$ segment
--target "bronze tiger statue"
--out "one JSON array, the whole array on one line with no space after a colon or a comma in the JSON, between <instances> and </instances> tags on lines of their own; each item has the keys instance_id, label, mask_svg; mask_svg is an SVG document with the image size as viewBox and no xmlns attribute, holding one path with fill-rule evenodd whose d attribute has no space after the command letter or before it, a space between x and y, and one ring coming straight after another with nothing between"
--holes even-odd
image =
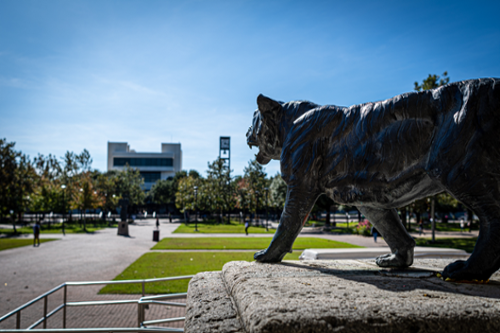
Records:
<instances>
[{"instance_id":1,"label":"bronze tiger statue","mask_svg":"<svg viewBox=\"0 0 500 333\"><path fill-rule=\"evenodd\" d=\"M400 221L396 208L405 206L416 200L443 192L448 193L474 211L480 220L480 233L473 252L467 261L457 261L447 266L443 272L443 277L459 280L487 280L500 266L500 79L488 78L451 83L436 89L402 94L388 100L345 107L331 105L321 106L305 101L279 102L259 94L257 99L258 109L254 114L253 123L247 134L247 144L258 147L257 162L267 164L271 159L280 160L282 177L287 185L286 202L278 228L268 248L255 254L255 260L262 262L280 262L290 250L316 200L323 193L338 203L355 206L361 211L382 235L390 248L391 253L378 257L375 262L382 267L406 267L412 265L415 243Z\"/></svg>"}]
</instances>

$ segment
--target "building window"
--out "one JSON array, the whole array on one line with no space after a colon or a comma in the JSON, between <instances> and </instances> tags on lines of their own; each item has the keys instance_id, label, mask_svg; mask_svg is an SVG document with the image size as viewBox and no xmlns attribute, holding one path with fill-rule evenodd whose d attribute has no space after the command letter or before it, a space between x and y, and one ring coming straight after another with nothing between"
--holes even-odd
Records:
<instances>
[{"instance_id":1,"label":"building window","mask_svg":"<svg viewBox=\"0 0 500 333\"><path fill-rule=\"evenodd\" d=\"M147 167L151 166L160 167L173 167L173 158L121 158L115 157L113 164L115 166L124 166L128 164L131 167Z\"/></svg>"},{"instance_id":2,"label":"building window","mask_svg":"<svg viewBox=\"0 0 500 333\"><path fill-rule=\"evenodd\" d=\"M154 183L157 181L161 179L161 173L159 172L140 172L141 177L143 177L145 183Z\"/></svg>"}]
</instances>

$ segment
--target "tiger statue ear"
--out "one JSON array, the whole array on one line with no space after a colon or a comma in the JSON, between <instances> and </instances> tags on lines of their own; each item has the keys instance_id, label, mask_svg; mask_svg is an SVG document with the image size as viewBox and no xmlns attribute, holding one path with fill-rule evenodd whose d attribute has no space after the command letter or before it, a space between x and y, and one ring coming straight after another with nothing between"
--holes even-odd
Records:
<instances>
[{"instance_id":1,"label":"tiger statue ear","mask_svg":"<svg viewBox=\"0 0 500 333\"><path fill-rule=\"evenodd\" d=\"M257 102L258 108L261 114L261 116L264 122L269 122L267 121L275 122L279 119L283 109L281 103L265 96L261 94L257 98Z\"/></svg>"}]
</instances>

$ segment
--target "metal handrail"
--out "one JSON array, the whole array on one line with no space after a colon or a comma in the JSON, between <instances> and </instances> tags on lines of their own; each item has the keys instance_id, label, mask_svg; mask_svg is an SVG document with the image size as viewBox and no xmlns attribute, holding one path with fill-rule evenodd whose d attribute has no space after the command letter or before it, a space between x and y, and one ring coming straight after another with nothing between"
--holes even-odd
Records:
<instances>
[{"instance_id":1,"label":"metal handrail","mask_svg":"<svg viewBox=\"0 0 500 333\"><path fill-rule=\"evenodd\" d=\"M118 284L141 283L146 283L163 281L167 281L185 279L189 279L195 276L193 275L187 275L185 276L180 276L160 278L145 279L127 280L123 280L101 281L91 281L69 282L64 283L69 286L83 286L87 285L110 284Z\"/></svg>"},{"instance_id":2,"label":"metal handrail","mask_svg":"<svg viewBox=\"0 0 500 333\"><path fill-rule=\"evenodd\" d=\"M177 293L173 294L162 295L150 296L145 296L140 299L141 303L144 299L144 301L149 300L165 299L174 298L183 298L187 296L187 293Z\"/></svg>"},{"instance_id":3,"label":"metal handrail","mask_svg":"<svg viewBox=\"0 0 500 333\"><path fill-rule=\"evenodd\" d=\"M37 326L41 323L46 323L46 319L47 319L59 311L60 309L64 307L64 304L62 304L48 314L43 317L33 324L26 329L30 330Z\"/></svg>"},{"instance_id":4,"label":"metal handrail","mask_svg":"<svg viewBox=\"0 0 500 333\"><path fill-rule=\"evenodd\" d=\"M65 283L62 284L37 297L34 299L24 304L12 311L1 317L0 318L0 322L1 322L6 319L15 314L19 313L24 309L30 306L38 301L47 297L51 294L55 292L64 287L65 287ZM16 327L19 328L18 326L16 323ZM18 320L20 319L18 314Z\"/></svg>"},{"instance_id":5,"label":"metal handrail","mask_svg":"<svg viewBox=\"0 0 500 333\"><path fill-rule=\"evenodd\" d=\"M16 330L12 329L4 330L0 330L1 333L132 333L136 332L140 333L142 332L146 333L169 332L184 332L183 329L163 327L151 327L149 328L146 327L142 328L80 328L58 329L46 329Z\"/></svg>"},{"instance_id":6,"label":"metal handrail","mask_svg":"<svg viewBox=\"0 0 500 333\"><path fill-rule=\"evenodd\" d=\"M142 304L155 304L171 306L186 307L186 305L185 303L169 302L164 302L158 301L151 300L147 301L140 301L137 303Z\"/></svg>"},{"instance_id":7,"label":"metal handrail","mask_svg":"<svg viewBox=\"0 0 500 333\"><path fill-rule=\"evenodd\" d=\"M133 304L138 302L138 300L114 300L112 301L90 301L72 302L68 302L67 301L66 306L70 307L71 306L87 306L102 305L106 305L127 304Z\"/></svg>"},{"instance_id":8,"label":"metal handrail","mask_svg":"<svg viewBox=\"0 0 500 333\"><path fill-rule=\"evenodd\" d=\"M0 333L23 332L32 332L43 331L44 333L55 332L139 332L155 332L159 331L176 332L182 332L182 329L164 328L152 328L148 329L143 326L147 323L144 319L145 315L144 311L148 304L155 304L186 307L186 303L163 302L156 300L186 297L188 293L180 293L165 295L145 296L145 284L153 282L178 280L185 279L191 279L194 275L159 278L131 280L97 281L88 281L66 282L56 287L13 310L0 318L0 322L16 314L16 330L0 330ZM123 304L138 304L138 329L120 328L71 329L66 329L66 307ZM142 284L142 297L138 300L91 301L71 302L67 302L67 286L83 286L105 284L129 284L131 283L138 283ZM44 312L43 317L31 325L25 330L20 330L21 311L43 299L44 301ZM63 303L49 313L47 311L48 296L61 289L64 288ZM46 329L47 323L47 319L56 313L63 308L63 329ZM184 319L184 317L161 319L162 320L179 321ZM43 323L43 330L32 329Z\"/></svg>"},{"instance_id":9,"label":"metal handrail","mask_svg":"<svg viewBox=\"0 0 500 333\"><path fill-rule=\"evenodd\" d=\"M172 318L156 320L145 321L144 320L143 325L155 324L160 323L174 322L179 321L184 321L185 319L185 317L178 317L176 318Z\"/></svg>"}]
</instances>

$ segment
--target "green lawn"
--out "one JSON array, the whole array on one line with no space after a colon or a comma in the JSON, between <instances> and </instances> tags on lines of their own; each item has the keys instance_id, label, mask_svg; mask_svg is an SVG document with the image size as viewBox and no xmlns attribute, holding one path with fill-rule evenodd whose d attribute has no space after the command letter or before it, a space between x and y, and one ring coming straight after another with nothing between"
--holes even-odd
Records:
<instances>
[{"instance_id":1,"label":"green lawn","mask_svg":"<svg viewBox=\"0 0 500 333\"><path fill-rule=\"evenodd\" d=\"M92 223L87 223L86 231L82 228L81 228L79 224L74 223L70 224L65 224L65 233L91 233L100 230L104 229L104 225L98 225L95 228ZM42 227L41 232L43 234L62 234L62 224L57 223L51 225L50 229L45 223ZM32 234L34 229L30 226L25 227L17 227L17 234ZM8 228L0 229L0 234L14 235L16 234L13 229Z\"/></svg>"},{"instance_id":2,"label":"green lawn","mask_svg":"<svg viewBox=\"0 0 500 333\"><path fill-rule=\"evenodd\" d=\"M33 243L33 239L20 239L4 238L0 238L0 251L13 248L31 245L32 247ZM56 240L58 239L40 239L40 243L42 243Z\"/></svg>"},{"instance_id":3,"label":"green lawn","mask_svg":"<svg viewBox=\"0 0 500 333\"><path fill-rule=\"evenodd\" d=\"M195 231L195 224L191 222L189 225L181 224L173 233L245 233L245 229L244 225L233 221L229 224L224 224L206 223L198 222L198 231ZM274 234L275 230L271 229L268 231L266 231L265 227L260 227L250 226L248 230L249 234L262 233Z\"/></svg>"},{"instance_id":4,"label":"green lawn","mask_svg":"<svg viewBox=\"0 0 500 333\"><path fill-rule=\"evenodd\" d=\"M193 275L200 272L221 270L224 264L231 261L253 261L254 252L181 252L171 253L151 252L143 255L131 265L115 278L115 280L142 279L165 277L172 276ZM189 280L179 280L168 282L158 282L146 284L145 290L147 294L156 294L186 292L188 286ZM99 294L140 294L142 290L141 284L115 284L106 286L100 290ZM285 260L298 260L301 251L285 255Z\"/></svg>"},{"instance_id":5,"label":"green lawn","mask_svg":"<svg viewBox=\"0 0 500 333\"><path fill-rule=\"evenodd\" d=\"M175 233L244 233L245 229L244 225L234 220L229 224L219 224L212 222L198 222L198 232L195 231L195 225L192 221L188 225L182 224L173 232ZM353 234L359 222L350 222L349 224L345 223L337 223L335 227L332 227L332 233ZM248 230L250 234L259 234L261 233L274 234L275 230L270 228L268 232L264 227L250 226ZM321 221L310 220L305 223L308 228L314 224L318 227L324 226L325 222Z\"/></svg>"},{"instance_id":6,"label":"green lawn","mask_svg":"<svg viewBox=\"0 0 500 333\"><path fill-rule=\"evenodd\" d=\"M439 231L454 231L459 232L461 231L459 223L438 223L440 222L436 223L436 230ZM424 227L424 232L431 231L431 224L425 224ZM412 227L415 226L414 228L418 231L418 225L412 223ZM468 232L469 228L468 228L465 223L464 229L464 233L466 231ZM476 223L474 224L473 225L473 230L477 230L477 223Z\"/></svg>"},{"instance_id":7,"label":"green lawn","mask_svg":"<svg viewBox=\"0 0 500 333\"><path fill-rule=\"evenodd\" d=\"M347 227L351 228L355 228L358 224L357 220L349 223L341 222L336 222L336 223L335 227L342 228L347 228ZM316 227L324 226L325 225L325 221L309 220L308 220L305 225L308 226L312 226L312 224L315 224ZM331 219L330 222L331 227L333 227L333 219Z\"/></svg>"},{"instance_id":8,"label":"green lawn","mask_svg":"<svg viewBox=\"0 0 500 333\"><path fill-rule=\"evenodd\" d=\"M415 240L418 246L440 247L445 248L453 248L460 249L464 250L469 253L472 253L475 244L478 238L442 238L436 239L436 243L431 243L431 238L417 238Z\"/></svg>"},{"instance_id":9,"label":"green lawn","mask_svg":"<svg viewBox=\"0 0 500 333\"><path fill-rule=\"evenodd\" d=\"M350 234L354 233L354 229L358 226L358 222L342 223L337 222L335 227L332 226L331 232L335 233ZM436 225L436 231L450 231L461 232L459 223L445 223L438 222ZM312 226L314 223L316 227L324 226L326 222L322 221L310 220L306 222L306 226ZM412 220L411 227L411 231L418 232L419 229L417 224ZM424 232L431 232L431 224L429 223L424 225ZM477 222L474 222L473 226L473 230L477 230ZM469 231L468 227L464 226L464 231ZM333 218L331 222L333 226Z\"/></svg>"},{"instance_id":10,"label":"green lawn","mask_svg":"<svg viewBox=\"0 0 500 333\"><path fill-rule=\"evenodd\" d=\"M164 238L151 249L216 249L221 250L244 249L262 249L267 248L272 238L270 237L233 238L212 237L208 238ZM361 247L356 245L324 239L309 237L298 237L293 245L293 249L320 248L356 248Z\"/></svg>"}]
</instances>

